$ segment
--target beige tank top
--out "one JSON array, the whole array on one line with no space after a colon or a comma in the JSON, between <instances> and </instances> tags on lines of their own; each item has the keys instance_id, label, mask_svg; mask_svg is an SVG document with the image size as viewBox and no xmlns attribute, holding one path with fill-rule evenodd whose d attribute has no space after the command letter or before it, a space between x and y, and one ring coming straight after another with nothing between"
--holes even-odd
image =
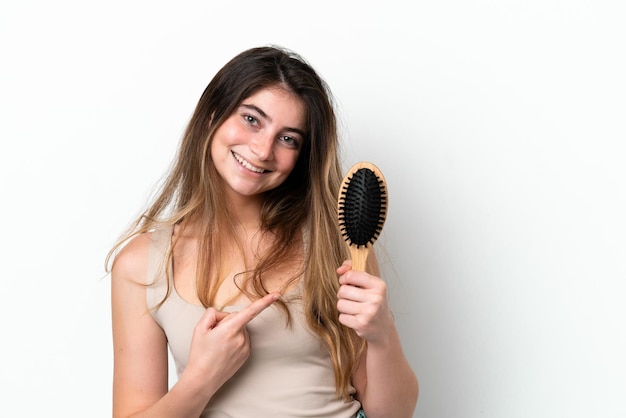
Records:
<instances>
[{"instance_id":1,"label":"beige tank top","mask_svg":"<svg viewBox=\"0 0 626 418\"><path fill-rule=\"evenodd\" d=\"M332 362L329 355L318 339L307 327L297 286L285 299L292 318L291 325L287 326L284 313L274 306L267 308L247 325L251 344L251 352L247 361L228 382L223 385L210 401L203 412L202 417L219 418L244 418L259 417L286 418L309 417L348 418L355 417L361 405L356 399L346 403L336 395ZM187 362L194 327L205 311L203 307L186 302L177 293L170 278L171 293L159 308L152 310L152 315L166 334L170 351L174 360L178 376L183 372ZM148 307L153 308L166 296L167 284L163 266L166 255L171 245L172 228L155 230L152 235L148 272L148 278L154 278L154 284L147 288ZM229 306L224 311L236 311L241 306Z\"/></svg>"}]
</instances>

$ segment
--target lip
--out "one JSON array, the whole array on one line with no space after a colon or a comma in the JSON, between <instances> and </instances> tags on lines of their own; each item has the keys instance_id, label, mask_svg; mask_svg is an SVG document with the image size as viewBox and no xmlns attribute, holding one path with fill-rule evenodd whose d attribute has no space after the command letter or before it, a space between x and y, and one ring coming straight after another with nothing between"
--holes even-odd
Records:
<instances>
[{"instance_id":1,"label":"lip","mask_svg":"<svg viewBox=\"0 0 626 418\"><path fill-rule=\"evenodd\" d=\"M269 170L256 166L246 159L239 154L233 151L231 151L231 153L239 165L249 171L256 174L262 174L267 173L270 171Z\"/></svg>"}]
</instances>

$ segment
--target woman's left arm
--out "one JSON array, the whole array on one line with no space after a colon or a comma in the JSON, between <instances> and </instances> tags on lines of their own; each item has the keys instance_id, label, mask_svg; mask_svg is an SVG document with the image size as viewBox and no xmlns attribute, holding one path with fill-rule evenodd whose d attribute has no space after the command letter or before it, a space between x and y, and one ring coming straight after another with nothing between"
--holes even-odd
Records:
<instances>
[{"instance_id":1,"label":"woman's left arm","mask_svg":"<svg viewBox=\"0 0 626 418\"><path fill-rule=\"evenodd\" d=\"M414 411L419 393L418 381L403 352L399 335L388 305L386 283L381 279L376 261L372 254L367 267L370 273L351 270L351 262L345 262L337 271L340 276L340 288L338 292L338 306L341 323L355 330L357 334L367 341L367 349L353 377L353 383L357 391L357 396L368 418L389 417L400 418L404 417L411 418Z\"/></svg>"}]
</instances>

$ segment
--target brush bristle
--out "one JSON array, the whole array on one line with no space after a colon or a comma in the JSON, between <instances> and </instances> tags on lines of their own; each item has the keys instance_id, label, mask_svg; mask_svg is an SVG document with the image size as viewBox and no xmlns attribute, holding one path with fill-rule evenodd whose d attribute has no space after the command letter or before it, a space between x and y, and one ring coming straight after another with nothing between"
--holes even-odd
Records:
<instances>
[{"instance_id":1,"label":"brush bristle","mask_svg":"<svg viewBox=\"0 0 626 418\"><path fill-rule=\"evenodd\" d=\"M387 215L387 192L384 180L378 177L374 171L368 168L359 168L345 178L341 188L338 202L339 214L339 227L344 238L350 245L367 246L375 242L382 230Z\"/></svg>"}]
</instances>

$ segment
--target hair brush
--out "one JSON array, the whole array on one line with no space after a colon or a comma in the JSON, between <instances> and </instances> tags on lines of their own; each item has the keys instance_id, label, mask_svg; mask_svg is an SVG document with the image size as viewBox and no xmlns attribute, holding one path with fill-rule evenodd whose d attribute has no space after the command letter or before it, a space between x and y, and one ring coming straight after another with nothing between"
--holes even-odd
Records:
<instances>
[{"instance_id":1,"label":"hair brush","mask_svg":"<svg viewBox=\"0 0 626 418\"><path fill-rule=\"evenodd\" d=\"M352 166L343 178L338 197L338 220L340 232L348 245L352 261L352 269L365 272L366 263L369 252L382 230L387 214L388 194L385 180L381 172L374 164L367 162L359 162Z\"/></svg>"}]
</instances>

